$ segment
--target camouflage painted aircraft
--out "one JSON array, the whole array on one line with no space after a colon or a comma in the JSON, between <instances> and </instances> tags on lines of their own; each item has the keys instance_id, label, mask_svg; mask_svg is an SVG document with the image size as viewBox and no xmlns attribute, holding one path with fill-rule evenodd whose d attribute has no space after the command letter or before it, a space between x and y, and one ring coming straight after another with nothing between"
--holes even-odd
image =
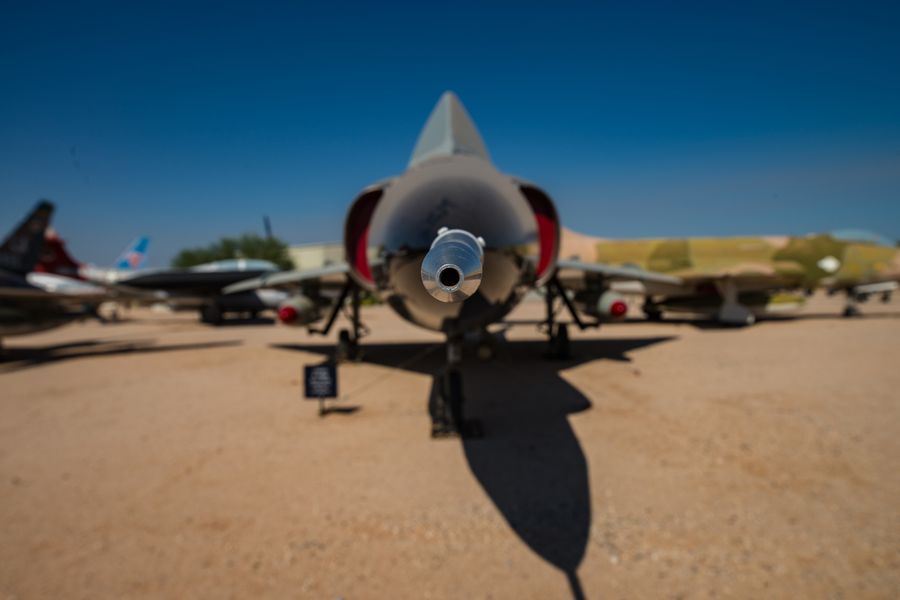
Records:
<instances>
[{"instance_id":1,"label":"camouflage painted aircraft","mask_svg":"<svg viewBox=\"0 0 900 600\"><path fill-rule=\"evenodd\" d=\"M848 296L844 316L860 314L856 303L878 293L887 302L900 281L900 250L887 240L865 232L851 231L790 237L784 236L610 240L590 237L566 230L562 234L560 257L627 268L637 268L667 275L677 279L677 283L649 282L616 283L611 286L614 291L639 293L645 296L644 313L651 319L661 319L663 311L706 315L728 324L752 324L759 316L798 308L812 290L822 288L830 293L843 292Z\"/></svg>"}]
</instances>

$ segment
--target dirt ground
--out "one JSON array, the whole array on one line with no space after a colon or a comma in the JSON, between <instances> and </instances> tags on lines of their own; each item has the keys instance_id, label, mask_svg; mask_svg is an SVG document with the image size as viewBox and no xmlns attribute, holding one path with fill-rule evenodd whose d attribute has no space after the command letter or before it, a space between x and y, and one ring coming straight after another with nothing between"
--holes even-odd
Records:
<instances>
[{"instance_id":1,"label":"dirt ground","mask_svg":"<svg viewBox=\"0 0 900 600\"><path fill-rule=\"evenodd\" d=\"M581 591L589 598L897 598L900 589L900 304L865 304L863 319L839 319L840 299L815 298L797 319L763 322L748 329L716 329L684 321L658 324L630 322L574 335L572 360L545 361L543 340L532 324L508 329L492 362L466 357L463 380L470 414L483 420L484 440L430 440L426 402L442 355L438 337L403 323L384 307L368 308L364 361L338 367L342 411L319 418L316 403L302 400L302 366L326 358L330 342L287 327L253 323L214 328L198 324L193 314L165 315L133 310L130 320L116 325L77 324L46 333L6 340L7 354L0 371L0 598L214 597L381 598L568 598ZM521 321L540 317L542 304L530 301L513 315Z\"/></svg>"}]
</instances>

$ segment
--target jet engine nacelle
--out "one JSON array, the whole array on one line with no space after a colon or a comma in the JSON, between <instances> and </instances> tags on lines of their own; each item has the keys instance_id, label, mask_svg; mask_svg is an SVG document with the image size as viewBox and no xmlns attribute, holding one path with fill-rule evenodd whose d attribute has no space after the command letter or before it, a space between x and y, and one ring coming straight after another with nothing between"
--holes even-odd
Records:
<instances>
[{"instance_id":1,"label":"jet engine nacelle","mask_svg":"<svg viewBox=\"0 0 900 600\"><path fill-rule=\"evenodd\" d=\"M277 313L279 319L283 324L291 326L300 326L307 325L316 321L321 318L318 307L311 299L304 295L300 294L292 297L286 300L279 305Z\"/></svg>"}]
</instances>

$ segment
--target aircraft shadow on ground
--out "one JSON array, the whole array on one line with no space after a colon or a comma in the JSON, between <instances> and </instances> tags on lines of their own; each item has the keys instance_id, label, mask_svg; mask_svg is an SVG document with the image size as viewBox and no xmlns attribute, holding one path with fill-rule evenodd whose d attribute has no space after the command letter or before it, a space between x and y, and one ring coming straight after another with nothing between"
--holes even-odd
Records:
<instances>
[{"instance_id":1,"label":"aircraft shadow on ground","mask_svg":"<svg viewBox=\"0 0 900 600\"><path fill-rule=\"evenodd\" d=\"M482 421L484 438L462 440L465 456L474 475L511 528L539 556L566 574L574 598L584 598L577 572L586 550L591 524L591 500L587 461L567 416L591 408L591 401L560 376L560 372L586 362L603 359L630 362L629 352L674 339L674 336L571 341L571 358L563 360L545 359L546 341L498 342L496 358L483 362L467 356L462 366L466 416ZM387 344L363 345L363 362L398 368L436 376L443 366L443 347L430 344ZM333 347L322 345L272 345L277 348L330 355ZM427 399L422 398L423 414Z\"/></svg>"},{"instance_id":2,"label":"aircraft shadow on ground","mask_svg":"<svg viewBox=\"0 0 900 600\"><path fill-rule=\"evenodd\" d=\"M224 319L219 323L210 326L217 327L248 326L255 325L275 325L275 319L268 317L257 316L259 317L246 317L230 318Z\"/></svg>"},{"instance_id":3,"label":"aircraft shadow on ground","mask_svg":"<svg viewBox=\"0 0 900 600\"><path fill-rule=\"evenodd\" d=\"M788 321L793 319L798 320L845 320L851 322L859 320L896 319L900 319L900 311L896 312L866 312L863 307L861 314L851 317L846 317L839 313L821 312L811 313L807 313L786 317L778 320L783 320Z\"/></svg>"},{"instance_id":4,"label":"aircraft shadow on ground","mask_svg":"<svg viewBox=\"0 0 900 600\"><path fill-rule=\"evenodd\" d=\"M204 323L198 319L188 319L176 317L162 317L148 318L139 316L121 315L115 318L106 318L102 323L107 326L115 326L130 323L146 323L156 325L182 325L195 323L200 326L217 327L242 326L263 325L274 325L276 322L274 318L265 316L251 317L236 317L223 319L219 324L214 324Z\"/></svg>"},{"instance_id":5,"label":"aircraft shadow on ground","mask_svg":"<svg viewBox=\"0 0 900 600\"><path fill-rule=\"evenodd\" d=\"M821 312L795 314L775 314L763 316L758 319L757 324L786 324L804 321L821 320L845 320L849 322L864 320L879 320L900 319L900 312L874 312L870 313L862 312L862 314L851 317L845 317L841 313ZM706 330L728 330L741 329L744 325L735 325L720 323L714 319L701 317L667 317L662 320L654 322L640 317L631 317L620 323L612 323L613 327L625 324L653 323L663 325L689 325L697 329Z\"/></svg>"},{"instance_id":6,"label":"aircraft shadow on ground","mask_svg":"<svg viewBox=\"0 0 900 600\"><path fill-rule=\"evenodd\" d=\"M75 359L93 358L137 353L145 354L163 352L216 348L241 345L241 340L231 340L201 343L193 343L158 345L152 340L107 341L99 340L87 340L77 342L41 347L5 347L0 352L0 374Z\"/></svg>"},{"instance_id":7,"label":"aircraft shadow on ground","mask_svg":"<svg viewBox=\"0 0 900 600\"><path fill-rule=\"evenodd\" d=\"M710 330L730 330L744 326L724 324L707 317L697 316L699 317L667 317L660 321L651 321L642 317L629 317L623 320L609 323L604 323L603 327L607 328L611 327L616 328L623 325L646 324L669 325L689 325L697 329ZM505 322L509 327L520 326L538 326L546 321L537 319L522 319ZM763 321L768 322L775 321L788 320L792 317L766 317ZM574 328L575 324L571 322L567 322L570 328Z\"/></svg>"}]
</instances>

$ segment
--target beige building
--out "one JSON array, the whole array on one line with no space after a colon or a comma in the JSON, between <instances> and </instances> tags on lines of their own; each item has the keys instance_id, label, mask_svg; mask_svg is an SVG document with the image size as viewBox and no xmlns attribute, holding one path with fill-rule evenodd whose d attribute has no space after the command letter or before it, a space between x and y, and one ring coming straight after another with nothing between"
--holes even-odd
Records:
<instances>
[{"instance_id":1,"label":"beige building","mask_svg":"<svg viewBox=\"0 0 900 600\"><path fill-rule=\"evenodd\" d=\"M343 262L344 258L343 245L339 242L332 243L319 243L295 245L288 247L288 253L294 264L294 268L298 270L307 270L335 264Z\"/></svg>"}]
</instances>

